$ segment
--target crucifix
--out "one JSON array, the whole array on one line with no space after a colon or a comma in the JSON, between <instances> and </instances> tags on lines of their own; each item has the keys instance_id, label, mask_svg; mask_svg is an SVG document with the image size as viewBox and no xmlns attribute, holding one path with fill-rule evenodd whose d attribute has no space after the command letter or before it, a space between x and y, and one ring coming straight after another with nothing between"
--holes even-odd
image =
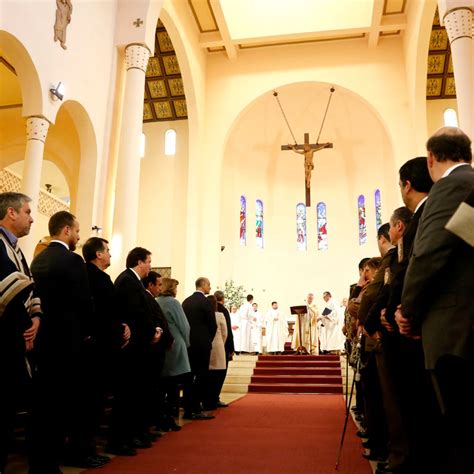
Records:
<instances>
[{"instance_id":1,"label":"crucifix","mask_svg":"<svg viewBox=\"0 0 474 474\"><path fill-rule=\"evenodd\" d=\"M325 148L333 148L333 143L319 143L319 140L329 106L333 92L335 91L334 87L331 87L330 92L331 92L318 136L315 144L310 144L309 139L309 133L304 133L304 144L298 144L289 124L278 97L278 94L275 90L273 94L277 101L289 130L295 143L281 146L281 150L284 151L291 150L299 154L304 155L305 185L305 203L306 207L310 207L311 203L310 188L312 171L314 168L313 156L315 152Z\"/></svg>"},{"instance_id":2,"label":"crucifix","mask_svg":"<svg viewBox=\"0 0 474 474\"><path fill-rule=\"evenodd\" d=\"M306 207L310 207L311 205L310 188L312 171L314 168L313 156L315 152L325 148L333 148L333 143L323 143L309 144L309 133L304 133L304 144L286 145L281 146L281 151L292 150L296 153L304 155L305 184L305 203Z\"/></svg>"}]
</instances>

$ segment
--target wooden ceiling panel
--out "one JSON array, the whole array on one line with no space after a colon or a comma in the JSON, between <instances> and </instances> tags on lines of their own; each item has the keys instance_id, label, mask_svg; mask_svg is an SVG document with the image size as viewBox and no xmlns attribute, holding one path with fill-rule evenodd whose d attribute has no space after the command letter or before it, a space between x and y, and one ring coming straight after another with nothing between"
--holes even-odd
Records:
<instances>
[{"instance_id":1,"label":"wooden ceiling panel","mask_svg":"<svg viewBox=\"0 0 474 474\"><path fill-rule=\"evenodd\" d=\"M390 15L404 13L406 5L406 0L385 0L383 12L383 15Z\"/></svg>"},{"instance_id":2,"label":"wooden ceiling panel","mask_svg":"<svg viewBox=\"0 0 474 474\"><path fill-rule=\"evenodd\" d=\"M211 5L209 0L188 0L188 2L194 17L197 25L201 33L206 32L213 32L218 31L217 25Z\"/></svg>"},{"instance_id":3,"label":"wooden ceiling panel","mask_svg":"<svg viewBox=\"0 0 474 474\"><path fill-rule=\"evenodd\" d=\"M164 121L187 119L187 111L185 93L178 60L175 53L171 40L162 23L159 20L156 31L155 50L154 54L149 61L146 73L146 80L144 94L144 103L143 122Z\"/></svg>"}]
</instances>

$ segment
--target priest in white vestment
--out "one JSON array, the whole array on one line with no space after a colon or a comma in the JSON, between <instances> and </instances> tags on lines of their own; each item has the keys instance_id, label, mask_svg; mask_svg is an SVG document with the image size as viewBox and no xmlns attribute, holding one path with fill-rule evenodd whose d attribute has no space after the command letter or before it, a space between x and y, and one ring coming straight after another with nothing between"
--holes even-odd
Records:
<instances>
[{"instance_id":1,"label":"priest in white vestment","mask_svg":"<svg viewBox=\"0 0 474 474\"><path fill-rule=\"evenodd\" d=\"M240 345L241 341L240 340L240 318L237 306L233 304L230 309L230 313L231 327L233 335L234 341L234 350L237 354L241 352Z\"/></svg>"},{"instance_id":2,"label":"priest in white vestment","mask_svg":"<svg viewBox=\"0 0 474 474\"><path fill-rule=\"evenodd\" d=\"M301 346L305 347L308 352L312 355L318 355L318 322L320 319L317 307L314 301L314 293L308 293L306 303L307 309L307 313L302 315L296 315L293 337L291 346L295 351ZM302 341L300 344L300 323L301 325L301 337Z\"/></svg>"},{"instance_id":3,"label":"priest in white vestment","mask_svg":"<svg viewBox=\"0 0 474 474\"><path fill-rule=\"evenodd\" d=\"M264 322L262 314L259 312L257 303L253 303L252 305L254 313L252 320L252 328L251 332L252 334L253 352L256 352L258 354L262 353L263 339L263 332L262 330L264 326Z\"/></svg>"},{"instance_id":4,"label":"priest in white vestment","mask_svg":"<svg viewBox=\"0 0 474 474\"><path fill-rule=\"evenodd\" d=\"M288 328L285 316L279 311L277 302L272 302L272 308L267 313L265 317L266 337L266 349L267 353L280 353L284 351L284 346L288 333Z\"/></svg>"},{"instance_id":5,"label":"priest in white vestment","mask_svg":"<svg viewBox=\"0 0 474 474\"><path fill-rule=\"evenodd\" d=\"M251 334L253 315L254 317L254 311L252 306L253 300L253 295L247 295L246 301L239 310L240 332L240 351L250 353L254 351Z\"/></svg>"},{"instance_id":6,"label":"priest in white vestment","mask_svg":"<svg viewBox=\"0 0 474 474\"><path fill-rule=\"evenodd\" d=\"M340 342L341 340L340 333L343 331L339 324L339 315L335 304L334 303L330 292L327 291L323 293L324 308L321 314L321 322L322 324L320 336L320 343L321 351L325 353L342 350Z\"/></svg>"}]
</instances>

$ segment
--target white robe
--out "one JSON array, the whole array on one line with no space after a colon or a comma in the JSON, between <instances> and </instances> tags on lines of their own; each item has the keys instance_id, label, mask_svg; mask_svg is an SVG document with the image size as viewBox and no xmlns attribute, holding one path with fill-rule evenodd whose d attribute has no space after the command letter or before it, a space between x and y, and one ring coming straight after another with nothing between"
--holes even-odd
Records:
<instances>
[{"instance_id":1,"label":"white robe","mask_svg":"<svg viewBox=\"0 0 474 474\"><path fill-rule=\"evenodd\" d=\"M240 346L240 318L238 310L234 313L230 313L231 324L234 341L234 346L235 352L239 352L241 351ZM233 328L236 327L236 329Z\"/></svg>"},{"instance_id":2,"label":"white robe","mask_svg":"<svg viewBox=\"0 0 474 474\"><path fill-rule=\"evenodd\" d=\"M251 303L245 302L241 307L239 311L240 329L240 351L249 353L254 352L254 348L252 342L251 332L252 326L252 322L254 311Z\"/></svg>"},{"instance_id":3,"label":"white robe","mask_svg":"<svg viewBox=\"0 0 474 474\"><path fill-rule=\"evenodd\" d=\"M288 328L286 320L283 314L280 313L279 309L275 309L271 308L267 313L265 317L266 329L266 352L284 352L284 346L288 333Z\"/></svg>"},{"instance_id":4,"label":"white robe","mask_svg":"<svg viewBox=\"0 0 474 474\"><path fill-rule=\"evenodd\" d=\"M263 337L262 329L264 325L263 319L261 313L258 311L253 312L251 336L254 349L253 348L253 352L262 353Z\"/></svg>"},{"instance_id":5,"label":"white robe","mask_svg":"<svg viewBox=\"0 0 474 474\"><path fill-rule=\"evenodd\" d=\"M339 317L338 312L332 300L324 303L323 310L321 314L323 327L320 328L320 345L322 351L342 350L340 342L341 341L340 334L343 331L339 324ZM331 312L323 317L322 313L328 308Z\"/></svg>"}]
</instances>

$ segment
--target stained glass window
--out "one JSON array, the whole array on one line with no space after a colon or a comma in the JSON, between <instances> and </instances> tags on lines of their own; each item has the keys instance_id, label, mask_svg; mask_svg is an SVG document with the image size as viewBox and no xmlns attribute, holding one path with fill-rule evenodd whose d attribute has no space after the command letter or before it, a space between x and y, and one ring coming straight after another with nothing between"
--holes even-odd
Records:
<instances>
[{"instance_id":1,"label":"stained glass window","mask_svg":"<svg viewBox=\"0 0 474 474\"><path fill-rule=\"evenodd\" d=\"M359 238L359 245L364 245L367 241L367 232L366 219L365 198L362 194L358 198L358 216Z\"/></svg>"},{"instance_id":2,"label":"stained glass window","mask_svg":"<svg viewBox=\"0 0 474 474\"><path fill-rule=\"evenodd\" d=\"M246 200L245 196L242 195L240 198L240 245L245 247L246 243Z\"/></svg>"},{"instance_id":3,"label":"stained glass window","mask_svg":"<svg viewBox=\"0 0 474 474\"><path fill-rule=\"evenodd\" d=\"M264 229L263 224L264 226L263 215L263 202L260 200L256 200L256 234L255 232L256 240L256 246L259 248L263 248L264 244L263 241L264 233Z\"/></svg>"},{"instance_id":4,"label":"stained glass window","mask_svg":"<svg viewBox=\"0 0 474 474\"><path fill-rule=\"evenodd\" d=\"M323 201L317 204L317 232L318 246L318 250L328 250L327 222L327 214L326 205Z\"/></svg>"},{"instance_id":5,"label":"stained glass window","mask_svg":"<svg viewBox=\"0 0 474 474\"><path fill-rule=\"evenodd\" d=\"M296 207L296 222L297 244L297 249L301 251L307 251L307 235L306 212L306 207L304 203L299 203Z\"/></svg>"},{"instance_id":6,"label":"stained glass window","mask_svg":"<svg viewBox=\"0 0 474 474\"><path fill-rule=\"evenodd\" d=\"M381 193L379 189L377 189L374 196L375 200L375 208L376 226L377 231L382 224L381 199Z\"/></svg>"}]
</instances>

